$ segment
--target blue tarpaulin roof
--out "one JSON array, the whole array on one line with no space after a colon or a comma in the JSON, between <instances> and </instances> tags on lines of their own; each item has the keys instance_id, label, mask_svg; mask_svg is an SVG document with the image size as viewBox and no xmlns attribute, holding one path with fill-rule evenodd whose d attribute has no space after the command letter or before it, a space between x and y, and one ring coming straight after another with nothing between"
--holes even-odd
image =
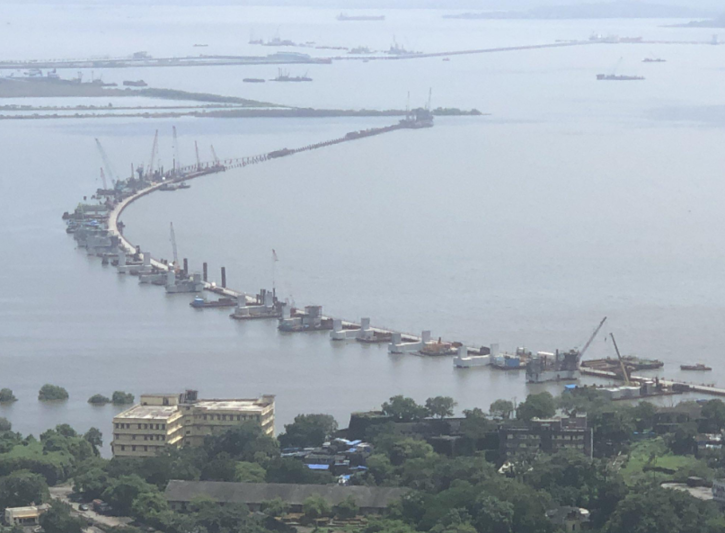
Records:
<instances>
[{"instance_id":1,"label":"blue tarpaulin roof","mask_svg":"<svg viewBox=\"0 0 725 533\"><path fill-rule=\"evenodd\" d=\"M331 465L323 464L308 464L307 467L312 470L329 470L330 466Z\"/></svg>"}]
</instances>

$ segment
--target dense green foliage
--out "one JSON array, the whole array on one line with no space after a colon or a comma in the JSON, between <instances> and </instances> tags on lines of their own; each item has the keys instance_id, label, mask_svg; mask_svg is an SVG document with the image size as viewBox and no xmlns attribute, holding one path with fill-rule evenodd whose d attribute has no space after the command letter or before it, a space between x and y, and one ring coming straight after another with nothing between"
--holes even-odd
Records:
<instances>
[{"instance_id":1,"label":"dense green foliage","mask_svg":"<svg viewBox=\"0 0 725 533\"><path fill-rule=\"evenodd\" d=\"M303 503L303 513L306 518L313 520L329 516L332 514L332 509L325 499L318 495L314 495L306 499Z\"/></svg>"},{"instance_id":2,"label":"dense green foliage","mask_svg":"<svg viewBox=\"0 0 725 533\"><path fill-rule=\"evenodd\" d=\"M406 422L423 419L428 414L425 407L419 405L411 398L405 397L399 395L390 398L388 402L383 403L382 410L385 415L390 416L393 420Z\"/></svg>"},{"instance_id":3,"label":"dense green foliage","mask_svg":"<svg viewBox=\"0 0 725 533\"><path fill-rule=\"evenodd\" d=\"M0 432L8 432L12 430L12 426L11 422L6 419L7 418L0 417Z\"/></svg>"},{"instance_id":4,"label":"dense green foliage","mask_svg":"<svg viewBox=\"0 0 725 533\"><path fill-rule=\"evenodd\" d=\"M48 384L44 384L39 391L38 398L41 401L48 401L65 400L69 398L68 392L62 387L54 385Z\"/></svg>"},{"instance_id":5,"label":"dense green foliage","mask_svg":"<svg viewBox=\"0 0 725 533\"><path fill-rule=\"evenodd\" d=\"M426 399L425 407L429 415L434 417L443 418L453 416L455 408L457 404L452 398L448 397L440 396L436 397Z\"/></svg>"},{"instance_id":6,"label":"dense green foliage","mask_svg":"<svg viewBox=\"0 0 725 533\"><path fill-rule=\"evenodd\" d=\"M17 470L6 476L0 478L0 508L25 506L33 504L39 504L48 500L49 496L48 488L47 484L42 476L25 470Z\"/></svg>"},{"instance_id":7,"label":"dense green foliage","mask_svg":"<svg viewBox=\"0 0 725 533\"><path fill-rule=\"evenodd\" d=\"M382 407L386 416L377 414L379 422L368 427L365 439L373 445L366 468L352 475L349 482L355 485L406 487L412 490L400 501L393 504L386 515L358 525L356 520L344 529L350 533L560 533L545 513L560 506L584 507L590 511L590 529L597 533L725 533L725 519L713 503L694 499L686 491L667 490L660 487L662 481L683 481L693 475L709 480L725 477L725 450L697 450L695 435L725 428L725 404L716 399L704 405L700 415L663 426L659 417L661 410L643 401L639 405L613 404L591 388L566 393L557 399L546 393L531 395L515 409L509 401L493 402L488 414L477 408L463 411L463 418L449 419L456 402L446 397L430 398L423 407L410 398L394 396ZM337 431L334 418L320 414L299 415L278 440L264 434L257 423L247 422L207 439L199 448L166 449L155 457L105 460L97 455L103 439L99 430L92 428L81 436L65 423L33 439L8 431L0 433L0 505L25 505L48 500L48 486L71 478L75 494L83 502L99 498L111 504L114 513L134 518L138 522L139 530L129 525L109 533L139 533L148 527L167 533L264 533L272 530L285 531L275 518L290 516L308 525L323 524L330 519L348 520L359 514L358 502L348 499L334 506L320 497L312 497L304 502L302 515L290 513L289 506L282 499L265 502L262 512L253 514L243 505L220 506L206 498L193 501L186 513L171 511L162 492L170 479L335 484L338 480L328 472L313 471L296 458L282 456L282 446L318 446ZM593 460L573 448L553 454L528 452L504 458L499 455L498 428L507 424L521 425L535 417L551 417L557 409L586 413L595 433L595 458ZM79 533L82 522L56 503L43 521L47 533ZM455 427L455 447L438 447L435 436L450 427ZM700 413L696 405L684 404L682 409Z\"/></svg>"},{"instance_id":8,"label":"dense green foliage","mask_svg":"<svg viewBox=\"0 0 725 533\"><path fill-rule=\"evenodd\" d=\"M0 435L0 477L5 476L20 470L26 470L41 475L50 486L71 478L79 468L98 458L98 449L84 437L76 434L69 426L64 424L43 433L38 441L31 436L24 439L18 434L9 432Z\"/></svg>"},{"instance_id":9,"label":"dense green foliage","mask_svg":"<svg viewBox=\"0 0 725 533\"><path fill-rule=\"evenodd\" d=\"M556 405L553 396L547 392L529 395L526 400L519 405L516 410L517 419L528 421L534 418L548 418L553 416L556 412Z\"/></svg>"},{"instance_id":10,"label":"dense green foliage","mask_svg":"<svg viewBox=\"0 0 725 533\"><path fill-rule=\"evenodd\" d=\"M132 404L135 398L133 394L120 391L114 391L112 395L112 399L111 400L114 405L125 405Z\"/></svg>"},{"instance_id":11,"label":"dense green foliage","mask_svg":"<svg viewBox=\"0 0 725 533\"><path fill-rule=\"evenodd\" d=\"M293 423L285 425L285 432L279 436L280 445L284 448L291 447L308 447L321 446L337 429L337 423L333 416L322 414L297 415Z\"/></svg>"},{"instance_id":12,"label":"dense green foliage","mask_svg":"<svg viewBox=\"0 0 725 533\"><path fill-rule=\"evenodd\" d=\"M86 522L82 519L71 515L69 506L55 500L51 505L50 509L40 517L40 524L45 533L81 533L86 526Z\"/></svg>"},{"instance_id":13,"label":"dense green foliage","mask_svg":"<svg viewBox=\"0 0 725 533\"><path fill-rule=\"evenodd\" d=\"M509 419L514 411L514 407L513 403L507 400L500 399L495 401L490 405L489 412L492 416L496 418Z\"/></svg>"},{"instance_id":14,"label":"dense green foliage","mask_svg":"<svg viewBox=\"0 0 725 533\"><path fill-rule=\"evenodd\" d=\"M93 405L104 405L110 403L111 403L111 399L101 394L95 394L89 398L88 403L92 404Z\"/></svg>"},{"instance_id":15,"label":"dense green foliage","mask_svg":"<svg viewBox=\"0 0 725 533\"><path fill-rule=\"evenodd\" d=\"M14 395L12 390L8 388L2 388L0 391L0 403L11 403L17 401L17 399Z\"/></svg>"}]
</instances>

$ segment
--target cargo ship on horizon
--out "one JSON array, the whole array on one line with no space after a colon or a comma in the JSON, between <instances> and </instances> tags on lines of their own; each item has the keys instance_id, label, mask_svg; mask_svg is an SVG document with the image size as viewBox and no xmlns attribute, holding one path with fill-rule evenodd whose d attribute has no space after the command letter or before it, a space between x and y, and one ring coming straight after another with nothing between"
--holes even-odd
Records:
<instances>
[{"instance_id":1,"label":"cargo ship on horizon","mask_svg":"<svg viewBox=\"0 0 725 533\"><path fill-rule=\"evenodd\" d=\"M601 81L641 81L646 79L641 76L620 75L612 74L597 74L596 80Z\"/></svg>"},{"instance_id":2,"label":"cargo ship on horizon","mask_svg":"<svg viewBox=\"0 0 725 533\"><path fill-rule=\"evenodd\" d=\"M340 13L337 17L337 21L384 21L386 17L383 15L374 16L368 15L348 15L344 13Z\"/></svg>"}]
</instances>

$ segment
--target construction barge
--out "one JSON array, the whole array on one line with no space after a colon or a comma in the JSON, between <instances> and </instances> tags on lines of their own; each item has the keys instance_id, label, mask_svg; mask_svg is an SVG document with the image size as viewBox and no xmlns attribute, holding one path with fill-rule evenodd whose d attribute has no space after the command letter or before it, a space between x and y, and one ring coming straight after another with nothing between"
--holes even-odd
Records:
<instances>
[{"instance_id":1,"label":"construction barge","mask_svg":"<svg viewBox=\"0 0 725 533\"><path fill-rule=\"evenodd\" d=\"M654 370L662 368L664 364L662 361L654 359L645 359L631 355L626 356L622 356L622 361L614 358L607 358L584 361L581 363L581 367L612 372L619 372L623 363L628 372L647 370Z\"/></svg>"},{"instance_id":2,"label":"construction barge","mask_svg":"<svg viewBox=\"0 0 725 533\"><path fill-rule=\"evenodd\" d=\"M237 305L237 301L233 298L225 297L220 298L214 301L210 301L201 296L196 296L189 305L195 309L218 308L224 308L233 307Z\"/></svg>"}]
</instances>

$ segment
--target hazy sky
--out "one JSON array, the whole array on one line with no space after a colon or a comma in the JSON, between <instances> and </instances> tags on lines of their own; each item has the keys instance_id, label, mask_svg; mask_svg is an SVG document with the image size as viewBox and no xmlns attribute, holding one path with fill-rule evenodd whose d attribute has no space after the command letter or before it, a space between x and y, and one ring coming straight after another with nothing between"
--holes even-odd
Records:
<instances>
[{"instance_id":1,"label":"hazy sky","mask_svg":"<svg viewBox=\"0 0 725 533\"><path fill-rule=\"evenodd\" d=\"M30 0L34 3L62 4L66 3L111 4L123 4L204 5L234 4L239 5L305 5L338 8L427 8L450 9L483 10L490 9L522 9L545 5L564 5L594 3L602 3L597 0L416 0L74 0L70 2L66 0ZM654 0L650 2L641 2L637 0L624 0L633 3L641 3L684 6L693 8L710 9L718 11L725 11L723 0ZM0 4L10 4L27 3L19 0L0 0Z\"/></svg>"}]
</instances>

